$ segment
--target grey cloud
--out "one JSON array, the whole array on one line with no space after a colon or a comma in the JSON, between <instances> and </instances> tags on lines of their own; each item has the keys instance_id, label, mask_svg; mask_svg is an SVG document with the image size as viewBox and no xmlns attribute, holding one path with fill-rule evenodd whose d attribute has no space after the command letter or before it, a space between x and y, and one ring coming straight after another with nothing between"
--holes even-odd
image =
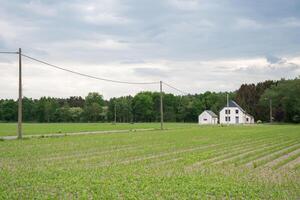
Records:
<instances>
[{"instance_id":1,"label":"grey cloud","mask_svg":"<svg viewBox=\"0 0 300 200\"><path fill-rule=\"evenodd\" d=\"M76 0L42 0L11 0L0 2L0 50L14 50L21 46L26 54L43 59L52 63L87 72L107 76L111 73L114 79L138 79L140 75L143 79L155 77L163 78L175 83L181 84L183 88L197 91L207 89L215 90L224 89L234 89L242 82L262 80L270 77L277 78L280 74L291 77L299 74L298 62L294 65L282 58L292 56L296 57L300 51L300 25L300 2L296 0L278 0L242 1L236 0L230 1L190 0L186 1L178 0L153 1L149 0ZM216 60L252 59L257 57L266 57L270 66L262 69L248 65L236 71L229 71ZM39 82L34 72L26 77L31 80L32 95L39 96L43 94L39 89L34 89ZM109 95L120 94L120 90L108 85ZM73 86L66 83L66 87L56 89L57 95L64 95L66 88ZM85 80L80 83L87 87L86 91L97 87ZM12 61L8 58L0 56L0 65L3 66ZM208 60L217 63L206 66L199 62ZM6 90L5 84L0 86L0 95L9 95L1 91ZM227 84L232 72L238 78ZM108 73L106 65L116 70ZM148 63L160 63L150 68ZM28 66L34 65L31 61L26 61ZM58 83L61 77L57 76L56 80ZM47 84L47 76L43 76ZM68 94L74 91L70 89ZM165 65L164 61L170 62ZM249 74L250 70L254 75Z\"/></svg>"},{"instance_id":2,"label":"grey cloud","mask_svg":"<svg viewBox=\"0 0 300 200\"><path fill-rule=\"evenodd\" d=\"M58 42L63 45L65 41L88 40L94 40L100 35L106 39L111 39L121 41L130 41L133 48L125 52L126 56L137 60L141 55L145 58L153 59L153 54L156 58L179 59L202 59L265 55L266 53L277 54L289 53L300 48L295 45L300 40L295 33L300 33L298 28L293 28L293 32L287 31L288 27L280 27L280 20L288 18L297 20L298 12L289 13L282 12L281 7L292 10L294 6L299 6L295 1L284 3L278 1L278 5L272 5L272 9L268 9L269 4L266 0L260 3L238 2L232 3L221 1L216 2L189 0L188 4L193 5L197 11L182 9L172 5L180 5L184 2L180 0L159 1L155 2L146 0L104 1L78 1L58 1L54 3L46 1L25 1L21 3L17 1L2 2L5 16L14 24L26 21L31 21L32 25L40 29L28 34L21 34L25 39L23 45L34 49L34 46L43 46L49 52L56 50L44 42ZM236 21L252 28L258 24L278 23L278 27L268 28L262 27L258 30L254 31L233 29ZM97 16L96 12L119 18L121 23L123 19L132 22L119 24L103 16ZM120 55L113 53L106 54L102 59L120 59ZM95 23L86 22L86 16L94 17ZM15 6L18 8L18 12L7 12ZM47 8L45 16L40 14L42 8ZM69 48L67 52L76 53L77 49ZM269 12L269 18L262 16L263 12ZM31 12L30 8L39 11ZM281 37L284 31L285 37ZM17 44L12 42L11 46ZM276 17L275 13L280 13ZM104 19L105 24L101 23Z\"/></svg>"},{"instance_id":3,"label":"grey cloud","mask_svg":"<svg viewBox=\"0 0 300 200\"><path fill-rule=\"evenodd\" d=\"M282 59L278 57L270 55L266 56L267 61L272 64L278 63L278 62L282 61Z\"/></svg>"},{"instance_id":4,"label":"grey cloud","mask_svg":"<svg viewBox=\"0 0 300 200\"><path fill-rule=\"evenodd\" d=\"M143 60L123 60L125 61L121 61L120 64L142 64L147 62Z\"/></svg>"},{"instance_id":5,"label":"grey cloud","mask_svg":"<svg viewBox=\"0 0 300 200\"><path fill-rule=\"evenodd\" d=\"M158 68L135 68L133 72L139 76L150 77L168 77L168 72L164 70L162 70Z\"/></svg>"},{"instance_id":6,"label":"grey cloud","mask_svg":"<svg viewBox=\"0 0 300 200\"><path fill-rule=\"evenodd\" d=\"M267 77L271 79L290 78L292 78L296 77L297 74L300 74L300 65L295 64L291 63L279 63L275 64L271 64L263 67L249 66L243 68L239 68L233 71L238 74L245 74L249 76L263 76Z\"/></svg>"}]
</instances>

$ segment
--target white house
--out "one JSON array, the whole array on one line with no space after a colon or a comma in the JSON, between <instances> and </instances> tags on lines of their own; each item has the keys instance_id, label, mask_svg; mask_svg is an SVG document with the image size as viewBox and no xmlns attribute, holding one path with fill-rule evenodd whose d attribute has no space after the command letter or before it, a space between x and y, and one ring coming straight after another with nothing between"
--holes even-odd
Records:
<instances>
[{"instance_id":1,"label":"white house","mask_svg":"<svg viewBox=\"0 0 300 200\"><path fill-rule=\"evenodd\" d=\"M206 110L204 111L199 115L198 119L198 123L201 124L217 124L218 122L218 117L215 113L210 110Z\"/></svg>"},{"instance_id":2,"label":"white house","mask_svg":"<svg viewBox=\"0 0 300 200\"><path fill-rule=\"evenodd\" d=\"M228 108L227 106L222 109L219 113L220 120L220 124L250 124L254 123L254 118L243 110L235 101L230 100L228 103Z\"/></svg>"}]
</instances>

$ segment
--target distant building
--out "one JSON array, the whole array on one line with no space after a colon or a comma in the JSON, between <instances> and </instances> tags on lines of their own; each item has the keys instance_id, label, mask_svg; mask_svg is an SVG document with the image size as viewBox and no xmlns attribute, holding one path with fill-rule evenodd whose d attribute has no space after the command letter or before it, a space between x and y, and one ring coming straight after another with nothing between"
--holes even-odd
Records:
<instances>
[{"instance_id":1,"label":"distant building","mask_svg":"<svg viewBox=\"0 0 300 200\"><path fill-rule=\"evenodd\" d=\"M218 117L215 113L210 110L206 110L204 111L199 115L198 119L198 123L201 124L217 124L218 122Z\"/></svg>"},{"instance_id":2,"label":"distant building","mask_svg":"<svg viewBox=\"0 0 300 200\"><path fill-rule=\"evenodd\" d=\"M228 108L227 105L219 112L219 116L220 118L219 120L221 124L250 124L254 123L254 117L244 111L235 101L231 100L228 103Z\"/></svg>"}]
</instances>

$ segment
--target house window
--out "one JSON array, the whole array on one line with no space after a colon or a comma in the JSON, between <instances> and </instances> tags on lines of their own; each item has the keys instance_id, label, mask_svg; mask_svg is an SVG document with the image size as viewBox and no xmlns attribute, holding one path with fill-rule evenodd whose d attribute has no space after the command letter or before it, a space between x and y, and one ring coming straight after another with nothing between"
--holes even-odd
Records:
<instances>
[{"instance_id":1,"label":"house window","mask_svg":"<svg viewBox=\"0 0 300 200\"><path fill-rule=\"evenodd\" d=\"M226 115L225 120L226 122L230 121L230 117L227 117Z\"/></svg>"},{"instance_id":2,"label":"house window","mask_svg":"<svg viewBox=\"0 0 300 200\"><path fill-rule=\"evenodd\" d=\"M240 113L239 112L238 108L237 110L236 108L236 114Z\"/></svg>"},{"instance_id":3,"label":"house window","mask_svg":"<svg viewBox=\"0 0 300 200\"><path fill-rule=\"evenodd\" d=\"M246 118L247 123L249 120L249 118Z\"/></svg>"},{"instance_id":4,"label":"house window","mask_svg":"<svg viewBox=\"0 0 300 200\"><path fill-rule=\"evenodd\" d=\"M202 120L207 121L207 119L205 118Z\"/></svg>"},{"instance_id":5,"label":"house window","mask_svg":"<svg viewBox=\"0 0 300 200\"><path fill-rule=\"evenodd\" d=\"M228 108L226 111L225 109L225 114L230 114L230 110Z\"/></svg>"}]
</instances>

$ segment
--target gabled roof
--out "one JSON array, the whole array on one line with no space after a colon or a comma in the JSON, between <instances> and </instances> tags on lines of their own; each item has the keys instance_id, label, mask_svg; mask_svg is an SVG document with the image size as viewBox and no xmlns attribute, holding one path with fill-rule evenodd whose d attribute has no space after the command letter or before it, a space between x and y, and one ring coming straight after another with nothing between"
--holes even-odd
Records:
<instances>
[{"instance_id":1,"label":"gabled roof","mask_svg":"<svg viewBox=\"0 0 300 200\"><path fill-rule=\"evenodd\" d=\"M255 118L251 115L247 113L246 114L247 116L254 119Z\"/></svg>"},{"instance_id":2,"label":"gabled roof","mask_svg":"<svg viewBox=\"0 0 300 200\"><path fill-rule=\"evenodd\" d=\"M218 117L213 111L209 110L205 110L204 112L206 112L214 118L218 118Z\"/></svg>"},{"instance_id":3,"label":"gabled roof","mask_svg":"<svg viewBox=\"0 0 300 200\"><path fill-rule=\"evenodd\" d=\"M236 101L230 100L228 104L229 107L235 107L239 108L242 112L246 112L235 102ZM227 105L226 106L227 108Z\"/></svg>"}]
</instances>

